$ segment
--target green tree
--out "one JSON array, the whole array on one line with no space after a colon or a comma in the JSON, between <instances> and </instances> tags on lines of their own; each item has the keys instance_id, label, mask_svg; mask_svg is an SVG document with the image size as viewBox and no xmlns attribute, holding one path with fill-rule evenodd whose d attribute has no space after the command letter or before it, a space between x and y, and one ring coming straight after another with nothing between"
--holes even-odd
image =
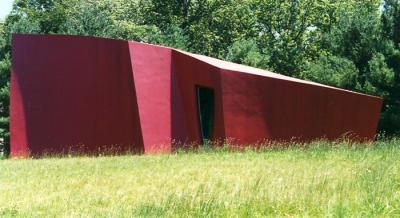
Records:
<instances>
[{"instance_id":1,"label":"green tree","mask_svg":"<svg viewBox=\"0 0 400 218\"><path fill-rule=\"evenodd\" d=\"M383 36L387 39L393 40L394 44L398 46L399 46L400 42L400 1L398 0L384 0L383 7L383 11L381 19L382 19L382 30Z\"/></svg>"},{"instance_id":2,"label":"green tree","mask_svg":"<svg viewBox=\"0 0 400 218\"><path fill-rule=\"evenodd\" d=\"M318 57L318 43L321 37L321 33L330 22L330 10L328 10L329 3L327 1L299 0L284 0L280 1L256 0L253 3L253 9L257 18L257 26L259 39L259 43L263 49L267 50L271 57L270 62L271 67L276 71L280 73L292 76L296 76L300 73L305 62Z\"/></svg>"},{"instance_id":3,"label":"green tree","mask_svg":"<svg viewBox=\"0 0 400 218\"><path fill-rule=\"evenodd\" d=\"M106 1L89 1L85 2L82 2L71 7L67 9L68 15L65 20L60 27L62 32L67 34L78 35L87 35L92 36L107 37L111 38L116 36L117 30L114 22L111 17L111 13L110 8L113 8L114 5L110 2Z\"/></svg>"},{"instance_id":4,"label":"green tree","mask_svg":"<svg viewBox=\"0 0 400 218\"><path fill-rule=\"evenodd\" d=\"M392 86L386 87L384 85L385 91L385 103L380 125L380 129L390 134L400 134L400 0L384 0L381 19L381 36L380 51L385 57L385 61L388 68L393 71L393 81L390 80Z\"/></svg>"},{"instance_id":5,"label":"green tree","mask_svg":"<svg viewBox=\"0 0 400 218\"><path fill-rule=\"evenodd\" d=\"M305 79L337 87L348 89L355 89L359 88L358 79L358 70L351 60L331 55L322 56L315 61L310 63L306 63L305 69L301 73L301 77Z\"/></svg>"},{"instance_id":6,"label":"green tree","mask_svg":"<svg viewBox=\"0 0 400 218\"><path fill-rule=\"evenodd\" d=\"M208 1L204 3L200 1L197 3L191 3L194 5L191 9L188 26L184 30L189 39L189 48L193 51L212 56L222 58L226 57L229 47L236 41L246 38L253 38L257 35L257 31L255 27L257 22L256 17L252 15L251 2L245 1L222 0L220 1Z\"/></svg>"},{"instance_id":7,"label":"green tree","mask_svg":"<svg viewBox=\"0 0 400 218\"><path fill-rule=\"evenodd\" d=\"M269 60L269 56L262 53L255 40L253 39L243 39L245 40L241 40L237 41L229 48L228 53L225 59L233 62L246 65L266 69L270 67L268 66Z\"/></svg>"},{"instance_id":8,"label":"green tree","mask_svg":"<svg viewBox=\"0 0 400 218\"><path fill-rule=\"evenodd\" d=\"M17 20L24 18L28 18L30 20L38 23L39 27L41 33L59 33L60 27L64 22L67 16L65 9L69 6L76 2L78 0L16 0L13 6L13 10L9 18Z\"/></svg>"},{"instance_id":9,"label":"green tree","mask_svg":"<svg viewBox=\"0 0 400 218\"><path fill-rule=\"evenodd\" d=\"M234 42L244 38L250 38L257 35L256 27L256 17L252 16L251 1L220 0L222 1L200 0L193 1L187 0L180 1L162 0L146 0L148 1L141 1L142 12L144 10L145 24L157 26L165 35L169 36L173 33L177 33L185 39L188 50L206 55L223 58L227 55L228 49Z\"/></svg>"}]
</instances>

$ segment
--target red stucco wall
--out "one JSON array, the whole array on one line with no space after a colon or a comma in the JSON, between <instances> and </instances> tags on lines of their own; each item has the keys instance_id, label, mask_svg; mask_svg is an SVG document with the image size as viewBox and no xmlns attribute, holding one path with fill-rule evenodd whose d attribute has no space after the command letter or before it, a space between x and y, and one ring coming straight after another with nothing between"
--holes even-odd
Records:
<instances>
[{"instance_id":1,"label":"red stucco wall","mask_svg":"<svg viewBox=\"0 0 400 218\"><path fill-rule=\"evenodd\" d=\"M144 149L146 153L155 152L170 152L172 139L171 134L171 63L171 49L134 42L129 42L129 48L131 56L131 60L138 104L140 121L144 145Z\"/></svg>"},{"instance_id":2,"label":"red stucco wall","mask_svg":"<svg viewBox=\"0 0 400 218\"><path fill-rule=\"evenodd\" d=\"M63 153L71 151L89 153L97 153L110 150L122 151L131 150L143 150L143 146L135 93L133 82L128 43L124 41L84 37L31 35L13 35L13 69L12 74L10 111L11 115L11 155L40 155L44 153Z\"/></svg>"},{"instance_id":3,"label":"red stucco wall","mask_svg":"<svg viewBox=\"0 0 400 218\"><path fill-rule=\"evenodd\" d=\"M324 138L332 140L345 136L355 139L366 140L374 139L382 103L382 99L361 94L294 82L231 71L222 70L223 104L225 125L231 127L226 129L226 137L235 139L237 143L244 144L260 142L265 139L272 140L284 140L307 141L315 139Z\"/></svg>"},{"instance_id":4,"label":"red stucco wall","mask_svg":"<svg viewBox=\"0 0 400 218\"><path fill-rule=\"evenodd\" d=\"M150 153L155 152L167 152L180 147L184 144L201 142L196 90L196 85L212 88L215 94L215 116L213 134L213 139L221 141L227 138L238 144L258 143L264 140L286 140L307 141L320 138L336 139L346 134L354 139L373 140L376 130L383 99L361 94L287 78L267 73L260 75L253 69L244 68L214 59L168 48L140 43L91 37L52 35L13 35L13 66L11 78L10 128L11 134L11 156L41 155L47 153L60 153L75 152L82 153L125 152L130 151ZM236 67L244 72L226 69Z\"/></svg>"},{"instance_id":5,"label":"red stucco wall","mask_svg":"<svg viewBox=\"0 0 400 218\"><path fill-rule=\"evenodd\" d=\"M187 131L187 136L186 141L192 143L200 143L201 141L199 120L196 91L196 86L201 86L211 88L214 90L215 100L215 111L213 135L214 140L224 140L225 136L225 132L222 103L223 103L220 73L220 69L186 55L178 51L173 51L173 58L177 80L178 89L180 92L180 96L182 100L183 113L185 122L184 125Z\"/></svg>"}]
</instances>

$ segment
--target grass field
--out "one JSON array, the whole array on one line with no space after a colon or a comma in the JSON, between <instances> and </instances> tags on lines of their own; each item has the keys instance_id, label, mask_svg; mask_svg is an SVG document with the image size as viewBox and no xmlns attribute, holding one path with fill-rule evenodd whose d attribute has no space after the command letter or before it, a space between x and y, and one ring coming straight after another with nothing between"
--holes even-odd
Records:
<instances>
[{"instance_id":1,"label":"grass field","mask_svg":"<svg viewBox=\"0 0 400 218\"><path fill-rule=\"evenodd\" d=\"M171 155L99 157L78 157L8 160L0 160L0 217L266 217L286 216L299 217L400 217L400 139L395 140L378 142L373 145L351 145L344 143L329 144L325 142L316 142L305 148L269 149L258 151L248 150L240 152L230 152L225 149L191 152L180 152Z\"/></svg>"}]
</instances>

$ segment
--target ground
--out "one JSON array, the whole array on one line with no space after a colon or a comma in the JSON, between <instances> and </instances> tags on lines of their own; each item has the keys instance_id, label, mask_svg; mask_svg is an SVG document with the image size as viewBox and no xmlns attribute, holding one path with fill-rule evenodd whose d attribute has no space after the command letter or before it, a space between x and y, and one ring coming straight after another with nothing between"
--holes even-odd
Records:
<instances>
[{"instance_id":1,"label":"ground","mask_svg":"<svg viewBox=\"0 0 400 218\"><path fill-rule=\"evenodd\" d=\"M374 144L353 145L355 144L317 142L302 148L291 147L283 149L273 148L258 150L232 151L221 149L191 152L179 152L169 155L135 155L95 157L49 157L40 159L0 160L0 217L234 217L297 216L316 217L400 217L400 140L396 139L391 141L380 141Z\"/></svg>"}]
</instances>

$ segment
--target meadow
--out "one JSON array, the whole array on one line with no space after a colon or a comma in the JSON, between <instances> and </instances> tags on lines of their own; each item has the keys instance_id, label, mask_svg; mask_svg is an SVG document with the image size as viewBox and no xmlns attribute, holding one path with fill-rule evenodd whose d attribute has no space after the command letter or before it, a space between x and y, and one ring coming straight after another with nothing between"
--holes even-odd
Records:
<instances>
[{"instance_id":1,"label":"meadow","mask_svg":"<svg viewBox=\"0 0 400 218\"><path fill-rule=\"evenodd\" d=\"M0 161L0 217L278 217L400 217L400 139L378 141L374 144L354 144L346 142L329 143L322 141L302 146L293 145L286 148L273 147L256 150L230 151L226 148L191 151L182 151L171 154L85 157L49 157L38 159L9 159Z\"/></svg>"}]
</instances>

